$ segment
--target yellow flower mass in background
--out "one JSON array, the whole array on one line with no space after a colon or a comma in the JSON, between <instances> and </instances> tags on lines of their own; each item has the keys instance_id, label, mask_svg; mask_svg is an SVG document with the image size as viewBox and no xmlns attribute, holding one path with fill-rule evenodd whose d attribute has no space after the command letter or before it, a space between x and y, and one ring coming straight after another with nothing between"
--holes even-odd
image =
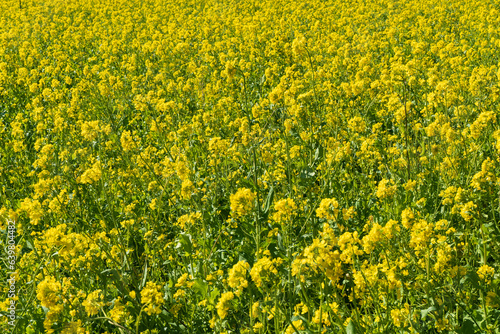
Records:
<instances>
[{"instance_id":1,"label":"yellow flower mass in background","mask_svg":"<svg viewBox=\"0 0 500 334\"><path fill-rule=\"evenodd\" d=\"M499 209L500 175L500 9L498 1L378 0L245 1L145 0L5 0L0 2L0 254L3 265L0 274L0 331L5 333L348 333L498 333L500 321L500 214Z\"/></svg>"}]
</instances>

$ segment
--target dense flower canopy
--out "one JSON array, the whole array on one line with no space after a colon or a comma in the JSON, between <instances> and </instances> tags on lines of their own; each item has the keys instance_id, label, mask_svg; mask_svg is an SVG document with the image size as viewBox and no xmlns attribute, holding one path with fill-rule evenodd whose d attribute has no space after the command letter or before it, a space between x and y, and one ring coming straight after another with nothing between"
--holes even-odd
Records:
<instances>
[{"instance_id":1,"label":"dense flower canopy","mask_svg":"<svg viewBox=\"0 0 500 334\"><path fill-rule=\"evenodd\" d=\"M498 123L500 88L500 9L497 1L379 0L259 0L160 0L2 0L0 4L0 218L2 270L0 276L0 330L11 333L391 333L498 333L500 318L499 276L500 244L499 214L500 127Z\"/></svg>"}]
</instances>

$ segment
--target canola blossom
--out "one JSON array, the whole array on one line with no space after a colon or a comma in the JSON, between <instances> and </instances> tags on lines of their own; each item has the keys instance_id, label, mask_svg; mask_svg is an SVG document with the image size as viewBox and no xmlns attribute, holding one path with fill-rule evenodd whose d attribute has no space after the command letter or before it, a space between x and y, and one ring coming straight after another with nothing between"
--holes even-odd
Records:
<instances>
[{"instance_id":1,"label":"canola blossom","mask_svg":"<svg viewBox=\"0 0 500 334\"><path fill-rule=\"evenodd\" d=\"M457 333L500 333L500 121L500 9L498 1L376 0L273 0L166 0L0 0L0 256L0 333L124 334L185 333Z\"/></svg>"}]
</instances>

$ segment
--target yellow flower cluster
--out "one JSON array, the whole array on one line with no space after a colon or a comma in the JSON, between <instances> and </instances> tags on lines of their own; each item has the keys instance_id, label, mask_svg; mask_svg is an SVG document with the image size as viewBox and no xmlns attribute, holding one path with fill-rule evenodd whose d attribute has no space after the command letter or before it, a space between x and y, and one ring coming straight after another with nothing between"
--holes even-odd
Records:
<instances>
[{"instance_id":1,"label":"yellow flower cluster","mask_svg":"<svg viewBox=\"0 0 500 334\"><path fill-rule=\"evenodd\" d=\"M264 256L255 263L250 271L250 275L253 281L257 287L261 287L265 284L270 283L275 283L274 278L271 274L276 275L278 274L278 268L282 261L280 258L272 259L266 256Z\"/></svg>"},{"instance_id":2,"label":"yellow flower cluster","mask_svg":"<svg viewBox=\"0 0 500 334\"><path fill-rule=\"evenodd\" d=\"M102 299L102 291L100 290L96 290L89 294L82 304L84 307L86 312L89 316L93 316L98 314L100 310L100 309L104 304L101 299Z\"/></svg>"},{"instance_id":3,"label":"yellow flower cluster","mask_svg":"<svg viewBox=\"0 0 500 334\"><path fill-rule=\"evenodd\" d=\"M161 313L162 306L165 301L163 297L163 293L161 291L161 286L152 282L147 282L143 289L142 289L140 293L141 299L141 303L145 306L144 310L148 315L157 314Z\"/></svg>"},{"instance_id":4,"label":"yellow flower cluster","mask_svg":"<svg viewBox=\"0 0 500 334\"><path fill-rule=\"evenodd\" d=\"M222 319L226 317L228 312L231 307L231 302L234 298L234 296L233 292L226 292L221 295L221 296L216 306L218 316Z\"/></svg>"},{"instance_id":5,"label":"yellow flower cluster","mask_svg":"<svg viewBox=\"0 0 500 334\"><path fill-rule=\"evenodd\" d=\"M100 180L102 175L101 164L99 160L92 165L92 167L85 171L77 180L77 182L84 184L86 183L91 184Z\"/></svg>"},{"instance_id":6,"label":"yellow flower cluster","mask_svg":"<svg viewBox=\"0 0 500 334\"><path fill-rule=\"evenodd\" d=\"M244 288L248 287L248 282L246 278L247 273L250 267L248 263L244 261L240 261L234 265L228 272L228 285L233 288L237 289L236 295L239 296Z\"/></svg>"},{"instance_id":7,"label":"yellow flower cluster","mask_svg":"<svg viewBox=\"0 0 500 334\"><path fill-rule=\"evenodd\" d=\"M459 331L493 333L500 320L498 312L500 233L498 229L498 195L500 191L500 134L498 114L500 99L500 12L497 1L385 0L273 0L222 1L101 0L0 0L0 229L5 263L13 275L5 278L1 300L0 333L15 329L29 333L147 333L183 331L225 333L365 332L376 333L395 331L413 333ZM18 311L17 328L6 315Z\"/></svg>"},{"instance_id":8,"label":"yellow flower cluster","mask_svg":"<svg viewBox=\"0 0 500 334\"><path fill-rule=\"evenodd\" d=\"M250 213L254 207L254 202L257 196L249 189L245 188L240 188L235 194L230 195L231 211L232 215L236 217L242 217Z\"/></svg>"},{"instance_id":9,"label":"yellow flower cluster","mask_svg":"<svg viewBox=\"0 0 500 334\"><path fill-rule=\"evenodd\" d=\"M277 201L274 206L275 212L273 215L273 219L277 222L279 223L283 223L290 222L297 209L297 207L294 200L292 199L284 199Z\"/></svg>"},{"instance_id":10,"label":"yellow flower cluster","mask_svg":"<svg viewBox=\"0 0 500 334\"><path fill-rule=\"evenodd\" d=\"M485 264L486 265L482 265L477 271L477 273L480 279L485 281L490 282L495 272L495 269Z\"/></svg>"},{"instance_id":11,"label":"yellow flower cluster","mask_svg":"<svg viewBox=\"0 0 500 334\"><path fill-rule=\"evenodd\" d=\"M339 211L339 204L335 198L326 198L321 201L321 202L316 210L316 214L318 218L322 218L335 221L337 218Z\"/></svg>"},{"instance_id":12,"label":"yellow flower cluster","mask_svg":"<svg viewBox=\"0 0 500 334\"><path fill-rule=\"evenodd\" d=\"M398 327L404 327L408 324L409 320L409 306L407 303L404 308L391 310L391 317L395 326Z\"/></svg>"},{"instance_id":13,"label":"yellow flower cluster","mask_svg":"<svg viewBox=\"0 0 500 334\"><path fill-rule=\"evenodd\" d=\"M61 289L61 285L53 276L47 276L43 281L38 284L37 289L37 297L40 302L42 306L49 308L55 307L60 298L59 294Z\"/></svg>"},{"instance_id":14,"label":"yellow flower cluster","mask_svg":"<svg viewBox=\"0 0 500 334\"><path fill-rule=\"evenodd\" d=\"M376 193L377 198L383 199L392 197L395 193L397 189L397 186L392 184L391 180L385 179L384 179L379 182Z\"/></svg>"}]
</instances>

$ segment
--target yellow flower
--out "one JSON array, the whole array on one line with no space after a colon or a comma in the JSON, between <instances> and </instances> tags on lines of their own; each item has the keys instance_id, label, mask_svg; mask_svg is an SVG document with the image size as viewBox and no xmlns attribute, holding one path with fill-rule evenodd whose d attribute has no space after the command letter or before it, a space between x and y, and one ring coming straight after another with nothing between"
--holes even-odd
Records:
<instances>
[{"instance_id":1,"label":"yellow flower","mask_svg":"<svg viewBox=\"0 0 500 334\"><path fill-rule=\"evenodd\" d=\"M161 308L165 301L162 294L161 290L161 286L156 284L152 282L147 282L145 287L142 289L140 294L141 298L141 303L146 306L144 310L148 315L157 314L161 313Z\"/></svg>"},{"instance_id":2,"label":"yellow flower","mask_svg":"<svg viewBox=\"0 0 500 334\"><path fill-rule=\"evenodd\" d=\"M277 222L280 223L289 222L292 218L293 214L294 214L297 207L293 199L284 199L277 201L275 205L274 204L275 212L273 215L273 219Z\"/></svg>"},{"instance_id":3,"label":"yellow flower","mask_svg":"<svg viewBox=\"0 0 500 334\"><path fill-rule=\"evenodd\" d=\"M331 326L331 323L329 319L328 314L320 309L316 309L314 315L312 322L316 324L320 324L320 320L321 318L321 323L328 327Z\"/></svg>"},{"instance_id":4,"label":"yellow flower","mask_svg":"<svg viewBox=\"0 0 500 334\"><path fill-rule=\"evenodd\" d=\"M127 152L134 149L136 147L135 143L133 139L130 131L124 131L121 136L120 139L121 145L123 149L124 152Z\"/></svg>"},{"instance_id":5,"label":"yellow flower","mask_svg":"<svg viewBox=\"0 0 500 334\"><path fill-rule=\"evenodd\" d=\"M90 316L92 316L98 314L99 310L104 304L102 301L102 296L101 290L95 290L94 292L90 293L82 304L85 308L86 313Z\"/></svg>"},{"instance_id":6,"label":"yellow flower","mask_svg":"<svg viewBox=\"0 0 500 334\"><path fill-rule=\"evenodd\" d=\"M83 327L82 326L82 321L80 320L76 321L74 321L67 324L61 332L61 334L85 334L86 332L85 328Z\"/></svg>"},{"instance_id":7,"label":"yellow flower","mask_svg":"<svg viewBox=\"0 0 500 334\"><path fill-rule=\"evenodd\" d=\"M122 323L126 315L125 305L122 302L121 298L118 297L114 302L113 310L112 308L109 313L112 320L118 323Z\"/></svg>"},{"instance_id":8,"label":"yellow flower","mask_svg":"<svg viewBox=\"0 0 500 334\"><path fill-rule=\"evenodd\" d=\"M322 218L335 221L337 218L339 212L338 208L339 204L335 198L326 198L321 201L321 202L319 206L316 210L316 214L318 218Z\"/></svg>"},{"instance_id":9,"label":"yellow flower","mask_svg":"<svg viewBox=\"0 0 500 334\"><path fill-rule=\"evenodd\" d=\"M260 312L260 304L257 300L257 302L254 302L251 308L251 317L253 318L257 318L259 316Z\"/></svg>"},{"instance_id":10,"label":"yellow flower","mask_svg":"<svg viewBox=\"0 0 500 334\"><path fill-rule=\"evenodd\" d=\"M486 281L486 282L490 282L495 272L495 269L485 264L486 265L482 265L477 271L477 273L480 279Z\"/></svg>"},{"instance_id":11,"label":"yellow flower","mask_svg":"<svg viewBox=\"0 0 500 334\"><path fill-rule=\"evenodd\" d=\"M193 183L188 179L187 179L182 182L181 191L181 195L184 199L188 199L191 197L192 193L194 193L196 188L195 187Z\"/></svg>"},{"instance_id":12,"label":"yellow flower","mask_svg":"<svg viewBox=\"0 0 500 334\"><path fill-rule=\"evenodd\" d=\"M443 198L442 203L444 205L449 205L453 204L453 201L455 196L457 192L457 188L455 186L451 186L440 192L439 196Z\"/></svg>"},{"instance_id":13,"label":"yellow flower","mask_svg":"<svg viewBox=\"0 0 500 334\"><path fill-rule=\"evenodd\" d=\"M408 323L409 317L409 308L405 307L405 308L391 310L391 317L395 326L401 328L399 327L404 327Z\"/></svg>"},{"instance_id":14,"label":"yellow flower","mask_svg":"<svg viewBox=\"0 0 500 334\"><path fill-rule=\"evenodd\" d=\"M375 223L368 234L362 238L362 242L364 250L367 254L371 253L374 249L376 243L381 241L384 240L384 232L382 226L377 223Z\"/></svg>"},{"instance_id":15,"label":"yellow flower","mask_svg":"<svg viewBox=\"0 0 500 334\"><path fill-rule=\"evenodd\" d=\"M449 320L445 318L441 318L436 321L435 326L436 330L439 332L445 331L450 329L449 326Z\"/></svg>"},{"instance_id":16,"label":"yellow flower","mask_svg":"<svg viewBox=\"0 0 500 334\"><path fill-rule=\"evenodd\" d=\"M47 276L43 281L38 284L37 289L37 297L39 301L40 299L40 304L45 307L50 308L55 307L60 298L59 294L61 289L61 285L55 278L51 276Z\"/></svg>"},{"instance_id":17,"label":"yellow flower","mask_svg":"<svg viewBox=\"0 0 500 334\"><path fill-rule=\"evenodd\" d=\"M244 188L239 188L236 193L230 196L231 210L232 214L236 217L241 217L246 215L251 212L254 206L254 203L256 196L250 189Z\"/></svg>"},{"instance_id":18,"label":"yellow flower","mask_svg":"<svg viewBox=\"0 0 500 334\"><path fill-rule=\"evenodd\" d=\"M250 275L255 284L259 287L263 285L263 284L267 282L271 282L274 280L270 276L271 273L277 276L278 272L276 267L281 264L281 259L275 259L271 260L269 257L264 256L257 261L252 268L250 272Z\"/></svg>"},{"instance_id":19,"label":"yellow flower","mask_svg":"<svg viewBox=\"0 0 500 334\"><path fill-rule=\"evenodd\" d=\"M299 319L299 320L292 321L293 326L291 325L288 326L285 332L285 334L293 334L298 333L294 330L296 329L300 331L305 330L305 328L303 324L303 321Z\"/></svg>"},{"instance_id":20,"label":"yellow flower","mask_svg":"<svg viewBox=\"0 0 500 334\"><path fill-rule=\"evenodd\" d=\"M406 182L403 186L405 190L409 191L414 189L417 184L417 181L412 180L408 180L408 182Z\"/></svg>"},{"instance_id":21,"label":"yellow flower","mask_svg":"<svg viewBox=\"0 0 500 334\"><path fill-rule=\"evenodd\" d=\"M37 225L40 221L43 215L44 215L44 211L41 204L39 200L33 200L29 198L25 198L21 203L20 207L19 212L26 212L28 215L30 219L30 223L33 225Z\"/></svg>"},{"instance_id":22,"label":"yellow flower","mask_svg":"<svg viewBox=\"0 0 500 334\"><path fill-rule=\"evenodd\" d=\"M496 180L496 176L492 172L494 169L494 164L492 160L488 157L487 159L483 161L481 171L474 175L471 182L471 186L477 190L486 191L483 188L488 186L488 184L493 184Z\"/></svg>"},{"instance_id":23,"label":"yellow flower","mask_svg":"<svg viewBox=\"0 0 500 334\"><path fill-rule=\"evenodd\" d=\"M470 221L473 217L474 211L473 211L477 206L471 200L463 205L460 211L460 215L462 216L465 221Z\"/></svg>"},{"instance_id":24,"label":"yellow flower","mask_svg":"<svg viewBox=\"0 0 500 334\"><path fill-rule=\"evenodd\" d=\"M497 308L499 307L499 303L498 296L495 292L491 291L487 292L486 301L487 306L493 308Z\"/></svg>"},{"instance_id":25,"label":"yellow flower","mask_svg":"<svg viewBox=\"0 0 500 334\"><path fill-rule=\"evenodd\" d=\"M233 288L237 288L238 290L237 294L241 293L242 290L248 286L248 281L246 280L246 276L247 272L250 267L248 263L244 261L240 261L234 265L228 272L228 285Z\"/></svg>"},{"instance_id":26,"label":"yellow flower","mask_svg":"<svg viewBox=\"0 0 500 334\"><path fill-rule=\"evenodd\" d=\"M342 209L342 215L343 219L347 221L348 220L352 218L353 218L356 213L355 208L351 206L352 207Z\"/></svg>"},{"instance_id":27,"label":"yellow flower","mask_svg":"<svg viewBox=\"0 0 500 334\"><path fill-rule=\"evenodd\" d=\"M377 190L376 195L378 198L383 199L388 198L394 195L397 189L397 185L392 185L392 181L390 180L384 179L379 182L379 184Z\"/></svg>"},{"instance_id":28,"label":"yellow flower","mask_svg":"<svg viewBox=\"0 0 500 334\"><path fill-rule=\"evenodd\" d=\"M484 129L490 124L496 123L496 113L492 111L486 111L481 113L475 121L471 124L470 129L470 136L475 139L478 139L483 132Z\"/></svg>"},{"instance_id":29,"label":"yellow flower","mask_svg":"<svg viewBox=\"0 0 500 334\"><path fill-rule=\"evenodd\" d=\"M83 123L81 127L81 134L86 140L90 141L94 141L97 137L99 133L100 129L99 120L95 120L97 121L88 121Z\"/></svg>"},{"instance_id":30,"label":"yellow flower","mask_svg":"<svg viewBox=\"0 0 500 334\"><path fill-rule=\"evenodd\" d=\"M411 208L407 208L402 211L401 216L402 220L402 224L405 228L410 229L415 220L415 215L412 209Z\"/></svg>"},{"instance_id":31,"label":"yellow flower","mask_svg":"<svg viewBox=\"0 0 500 334\"><path fill-rule=\"evenodd\" d=\"M181 299L186 295L186 291L182 289L179 289L174 293L173 298L176 299Z\"/></svg>"},{"instance_id":32,"label":"yellow flower","mask_svg":"<svg viewBox=\"0 0 500 334\"><path fill-rule=\"evenodd\" d=\"M364 119L358 116L356 116L349 120L348 125L349 128L352 132L356 133L361 133L365 130L366 126Z\"/></svg>"},{"instance_id":33,"label":"yellow flower","mask_svg":"<svg viewBox=\"0 0 500 334\"><path fill-rule=\"evenodd\" d=\"M183 156L179 156L179 157L175 164L175 169L178 176L182 181L187 181L190 175L191 174L186 161L184 159L186 158Z\"/></svg>"},{"instance_id":34,"label":"yellow flower","mask_svg":"<svg viewBox=\"0 0 500 334\"><path fill-rule=\"evenodd\" d=\"M135 223L135 220L133 219L129 219L131 220L127 220L120 222L120 225L124 228L128 228L132 227Z\"/></svg>"},{"instance_id":35,"label":"yellow flower","mask_svg":"<svg viewBox=\"0 0 500 334\"><path fill-rule=\"evenodd\" d=\"M187 273L185 273L179 277L175 286L179 288L187 286L187 287L191 287L194 283L189 281L190 280L192 280L192 276Z\"/></svg>"},{"instance_id":36,"label":"yellow flower","mask_svg":"<svg viewBox=\"0 0 500 334\"><path fill-rule=\"evenodd\" d=\"M298 56L304 53L306 49L306 41L305 37L301 34L300 34L293 40L292 44L292 48L293 52L296 56Z\"/></svg>"},{"instance_id":37,"label":"yellow flower","mask_svg":"<svg viewBox=\"0 0 500 334\"><path fill-rule=\"evenodd\" d=\"M222 319L226 317L228 312L231 307L231 300L235 298L233 292L226 292L221 295L221 296L216 306L218 316Z\"/></svg>"},{"instance_id":38,"label":"yellow flower","mask_svg":"<svg viewBox=\"0 0 500 334\"><path fill-rule=\"evenodd\" d=\"M77 181L80 183L84 184L86 183L90 184L96 182L101 179L102 173L101 167L101 163L100 161L96 161L92 166L92 167L84 172Z\"/></svg>"},{"instance_id":39,"label":"yellow flower","mask_svg":"<svg viewBox=\"0 0 500 334\"><path fill-rule=\"evenodd\" d=\"M260 322L256 322L253 327L253 330L258 332L262 327L263 329L263 324Z\"/></svg>"},{"instance_id":40,"label":"yellow flower","mask_svg":"<svg viewBox=\"0 0 500 334\"><path fill-rule=\"evenodd\" d=\"M192 213L181 216L178 218L176 223L174 224L182 228L183 230L194 225L195 223L200 220L202 216L200 212L195 212L197 213Z\"/></svg>"}]
</instances>

